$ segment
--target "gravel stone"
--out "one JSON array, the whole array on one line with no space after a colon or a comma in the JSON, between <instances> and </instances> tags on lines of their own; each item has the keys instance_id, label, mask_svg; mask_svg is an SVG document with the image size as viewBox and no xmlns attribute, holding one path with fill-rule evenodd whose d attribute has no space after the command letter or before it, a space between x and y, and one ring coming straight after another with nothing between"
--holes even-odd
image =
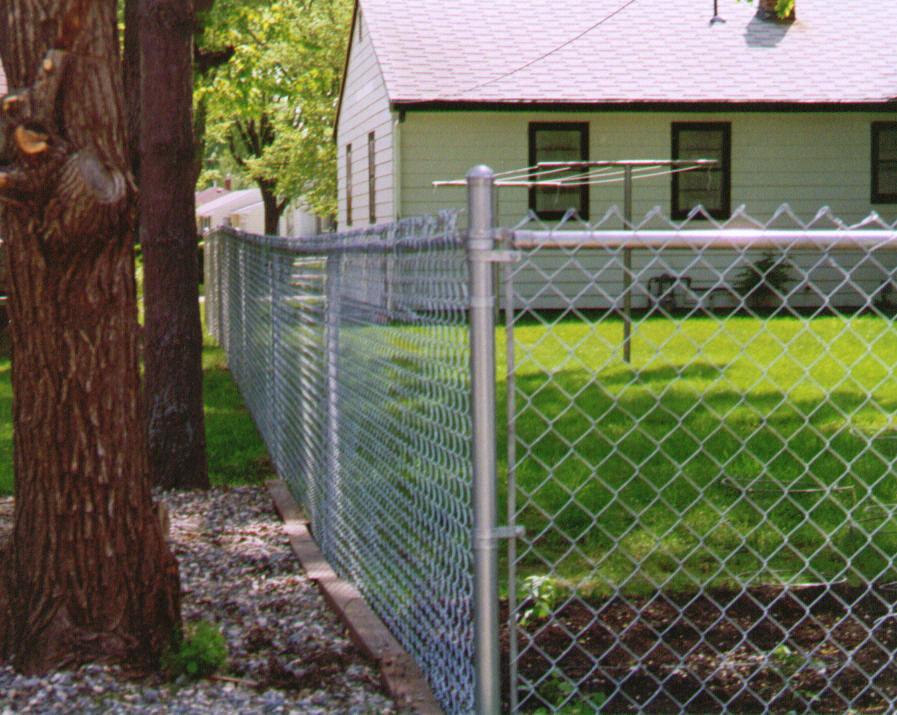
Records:
<instances>
[{"instance_id":1,"label":"gravel stone","mask_svg":"<svg viewBox=\"0 0 897 715\"><path fill-rule=\"evenodd\" d=\"M400 713L398 706L381 690L375 667L355 648L311 581L302 574L265 489L259 487L218 488L207 492L170 492L156 495L168 505L171 519L171 546L179 561L182 586L182 611L184 622L203 620L218 623L226 637L230 657L223 677L195 682L182 678L171 684L156 675L137 681L125 678L118 668L91 664L73 672L56 673L43 678L25 677L0 664L0 715L27 713L141 714L202 715L222 713L285 715ZM12 499L0 499L0 536L9 531L12 514Z\"/></svg>"}]
</instances>

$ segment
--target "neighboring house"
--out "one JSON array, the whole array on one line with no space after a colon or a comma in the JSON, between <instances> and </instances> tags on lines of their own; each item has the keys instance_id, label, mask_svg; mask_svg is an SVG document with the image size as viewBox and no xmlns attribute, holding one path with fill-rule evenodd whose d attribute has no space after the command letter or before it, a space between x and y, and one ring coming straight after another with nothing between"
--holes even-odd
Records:
<instances>
[{"instance_id":1,"label":"neighboring house","mask_svg":"<svg viewBox=\"0 0 897 715\"><path fill-rule=\"evenodd\" d=\"M311 236L320 233L320 227L314 215L297 208L288 207L281 217L279 235L286 236ZM231 226L250 233L263 234L265 221L264 206L262 200L231 213Z\"/></svg>"},{"instance_id":2,"label":"neighboring house","mask_svg":"<svg viewBox=\"0 0 897 715\"><path fill-rule=\"evenodd\" d=\"M264 234L264 206L260 190L256 188L232 191L213 187L197 193L197 227L203 233L221 226L230 226L251 233ZM299 208L287 207L280 219L278 234L284 236L310 236L320 232L319 224L313 215Z\"/></svg>"},{"instance_id":3,"label":"neighboring house","mask_svg":"<svg viewBox=\"0 0 897 715\"><path fill-rule=\"evenodd\" d=\"M223 187L213 186L195 193L195 204L197 208L223 196L231 192L230 187Z\"/></svg>"},{"instance_id":4,"label":"neighboring house","mask_svg":"<svg viewBox=\"0 0 897 715\"><path fill-rule=\"evenodd\" d=\"M204 233L210 230L223 226L230 226L232 214L246 207L261 201L261 192L257 189L245 189L243 190L229 191L225 190L216 198L202 202L197 201L197 225L199 230ZM199 197L206 192L199 192ZM207 198L207 195L200 198Z\"/></svg>"},{"instance_id":5,"label":"neighboring house","mask_svg":"<svg viewBox=\"0 0 897 715\"><path fill-rule=\"evenodd\" d=\"M677 155L712 154L725 162L710 191L692 193L684 180L675 195L670 176L636 184L635 215L658 205L675 215L700 198L721 214L741 204L762 217L787 201L801 214L811 215L824 203L846 220L859 220L873 210L897 218L897 13L863 0L796 0L797 22L783 23L758 18L756 3L718 0L723 22L711 23L713 0L542 0L482 2L475 0L361 0L357 3L337 122L340 229L463 203L459 190L432 190L431 181L462 178L471 166L483 162L500 171L523 168L536 161L562 158L621 159L667 159ZM622 199L620 185L595 186L572 203L593 218ZM516 223L535 202L526 189L505 189L501 197L501 222Z\"/></svg>"},{"instance_id":6,"label":"neighboring house","mask_svg":"<svg viewBox=\"0 0 897 715\"><path fill-rule=\"evenodd\" d=\"M713 21L714 0L542 0L481 2L476 0L359 0L356 5L337 121L340 229L465 205L464 189L433 189L432 181L463 178L470 167L483 162L499 172L524 168L543 160L713 158L722 162L718 171L649 178L634 184L634 215L638 217L657 205L676 219L700 202L721 218L742 204L757 218L769 217L784 201L808 219L824 204L845 221L858 222L874 210L893 222L897 215L897 12L864 0L796 0L796 22L779 22L763 11L776 0L718 0L721 21ZM622 204L622 185L611 183L563 191L508 188L500 191L499 222L516 225L532 208L552 224L571 206L590 221L601 217L610 206Z\"/></svg>"}]
</instances>

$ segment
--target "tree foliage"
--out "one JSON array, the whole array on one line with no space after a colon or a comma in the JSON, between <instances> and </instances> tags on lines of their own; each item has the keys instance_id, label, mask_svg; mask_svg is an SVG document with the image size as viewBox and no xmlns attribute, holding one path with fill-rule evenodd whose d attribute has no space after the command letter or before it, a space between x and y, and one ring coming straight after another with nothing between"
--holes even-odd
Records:
<instances>
[{"instance_id":1,"label":"tree foliage","mask_svg":"<svg viewBox=\"0 0 897 715\"><path fill-rule=\"evenodd\" d=\"M795 4L795 0L776 0L775 13L781 19L786 19L794 12ZM753 0L746 0L746 2L753 3Z\"/></svg>"},{"instance_id":2,"label":"tree foliage","mask_svg":"<svg viewBox=\"0 0 897 715\"><path fill-rule=\"evenodd\" d=\"M196 98L206 111L207 141L213 161L225 151L243 175L277 195L279 208L297 197L318 215L333 214L336 206L336 163L332 132L352 8L351 0L286 0L278 3L238 0L218 0L204 19L203 46L235 48L234 57L199 81Z\"/></svg>"}]
</instances>

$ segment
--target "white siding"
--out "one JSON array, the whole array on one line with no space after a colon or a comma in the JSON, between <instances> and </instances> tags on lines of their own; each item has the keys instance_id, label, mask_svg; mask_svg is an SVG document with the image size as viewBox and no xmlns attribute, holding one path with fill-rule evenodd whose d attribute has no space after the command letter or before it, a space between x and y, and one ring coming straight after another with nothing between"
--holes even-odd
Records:
<instances>
[{"instance_id":1,"label":"white siding","mask_svg":"<svg viewBox=\"0 0 897 715\"><path fill-rule=\"evenodd\" d=\"M352 227L369 225L368 156L368 134L375 132L376 210L377 223L394 219L393 120L385 83L376 55L373 42L367 27L359 34L359 24L364 22L360 12L357 17L351 44L340 113L337 124L338 158L338 222L340 230L347 228L346 203L346 146L352 144Z\"/></svg>"},{"instance_id":2,"label":"white siding","mask_svg":"<svg viewBox=\"0 0 897 715\"><path fill-rule=\"evenodd\" d=\"M528 124L533 121L574 121L590 123L590 158L598 160L671 158L671 122L697 121L730 122L732 127L732 208L744 204L754 217L767 217L785 201L800 215L809 219L825 204L845 221L859 221L874 210L893 221L897 218L897 205L871 205L870 126L872 121L897 120L897 114L849 113L647 113L607 112L602 113L454 112L408 112L402 127L402 215L415 215L465 203L462 189L432 189L433 180L462 178L471 166L485 162L497 171L522 168L528 164ZM634 210L636 217L659 205L669 214L671 198L670 179L666 177L637 181L634 192ZM527 192L523 189L502 189L500 197L500 218L503 224L516 224L527 212ZM592 186L590 208L592 218L600 217L613 204L622 204L622 184Z\"/></svg>"},{"instance_id":3,"label":"white siding","mask_svg":"<svg viewBox=\"0 0 897 715\"><path fill-rule=\"evenodd\" d=\"M847 222L860 221L875 209L889 221L897 220L897 205L871 205L871 121L895 119L895 115L863 113L741 113L723 114L669 113L582 113L472 112L408 113L401 130L402 182L402 216L417 215L444 208L465 206L464 189L431 187L434 180L462 178L471 166L484 162L497 171L523 168L528 164L528 126L531 121L589 121L591 159L666 159L671 155L671 122L681 121L726 121L732 124L732 208L744 204L751 216L766 220L783 203L788 202L799 216L809 221L823 205ZM580 253L576 264L556 253L542 252L534 263L521 269L516 282L523 296L536 297L540 307L561 307L565 296L576 296L579 307L605 307L621 293L622 281L620 262L609 263L607 255ZM838 254L850 277L816 253L802 252L791 256L820 291L837 293L838 306L859 306L889 277L894 276L895 254L889 251L878 266L868 261L856 266L859 256ZM747 259L727 251L713 251L696 264L692 252L668 252L659 260L637 252L633 262L638 275L634 306L647 307L647 279L663 273L688 274L697 286L709 287L719 283L721 273L730 285ZM634 214L637 218L659 205L668 216L671 202L671 181L668 176L637 181L634 188ZM498 218L502 226L514 226L526 216L528 205L526 189L500 189ZM622 184L592 186L590 200L591 220L598 220L611 206L622 204ZM819 304L816 291L800 289L788 301L797 308ZM719 293L715 298L720 308L732 301Z\"/></svg>"}]
</instances>

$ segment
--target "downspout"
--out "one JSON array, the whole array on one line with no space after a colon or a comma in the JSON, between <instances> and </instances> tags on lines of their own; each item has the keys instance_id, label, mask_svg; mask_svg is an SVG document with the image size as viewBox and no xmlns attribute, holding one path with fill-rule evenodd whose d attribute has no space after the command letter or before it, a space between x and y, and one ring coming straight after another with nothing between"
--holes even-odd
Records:
<instances>
[{"instance_id":1,"label":"downspout","mask_svg":"<svg viewBox=\"0 0 897 715\"><path fill-rule=\"evenodd\" d=\"M393 196L394 214L397 221L402 217L402 169L401 160L402 156L401 149L401 125L404 120L404 112L394 112L393 129Z\"/></svg>"}]
</instances>

